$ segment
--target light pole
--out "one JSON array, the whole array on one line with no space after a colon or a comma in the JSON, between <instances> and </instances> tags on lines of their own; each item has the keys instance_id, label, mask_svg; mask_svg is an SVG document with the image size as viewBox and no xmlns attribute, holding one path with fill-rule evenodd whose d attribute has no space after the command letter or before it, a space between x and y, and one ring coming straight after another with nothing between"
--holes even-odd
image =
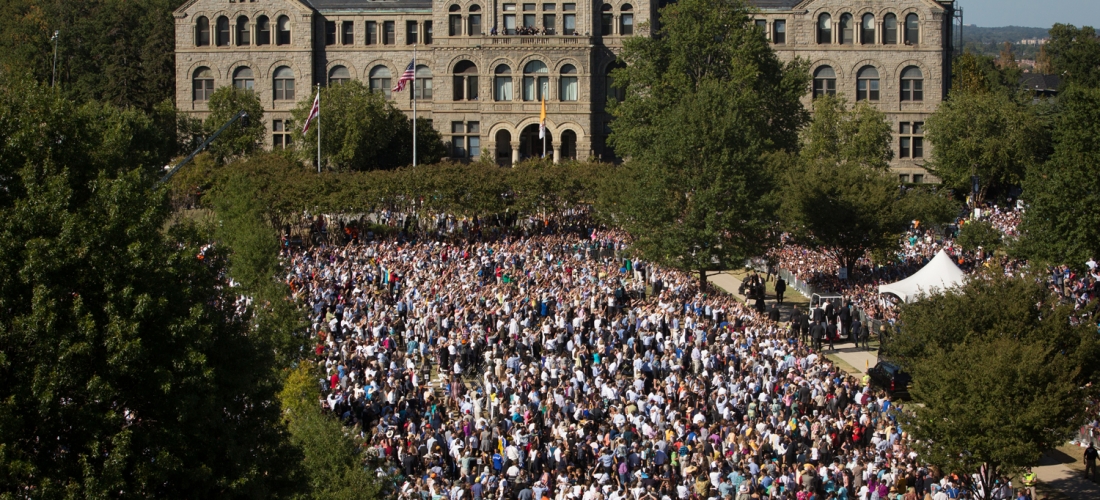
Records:
<instances>
[{"instance_id":1,"label":"light pole","mask_svg":"<svg viewBox=\"0 0 1100 500\"><path fill-rule=\"evenodd\" d=\"M52 74L51 87L56 87L56 69L58 46L59 30L55 30L52 39L54 43L53 69Z\"/></svg>"}]
</instances>

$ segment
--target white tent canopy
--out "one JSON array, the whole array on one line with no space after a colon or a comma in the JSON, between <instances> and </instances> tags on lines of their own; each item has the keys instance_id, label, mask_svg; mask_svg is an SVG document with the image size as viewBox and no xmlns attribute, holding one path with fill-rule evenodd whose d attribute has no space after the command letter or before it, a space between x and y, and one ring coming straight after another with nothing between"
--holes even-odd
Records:
<instances>
[{"instance_id":1,"label":"white tent canopy","mask_svg":"<svg viewBox=\"0 0 1100 500\"><path fill-rule=\"evenodd\" d=\"M903 301L908 303L916 300L923 294L930 295L962 286L966 278L965 274L944 251L940 250L930 262L913 275L903 280L893 283L879 286L879 293L884 294L892 294L897 296Z\"/></svg>"}]
</instances>

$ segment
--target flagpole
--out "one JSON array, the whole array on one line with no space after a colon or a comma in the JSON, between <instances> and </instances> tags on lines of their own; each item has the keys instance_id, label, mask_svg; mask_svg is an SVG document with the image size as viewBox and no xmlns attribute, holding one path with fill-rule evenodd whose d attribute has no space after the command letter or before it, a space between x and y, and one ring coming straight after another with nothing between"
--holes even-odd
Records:
<instances>
[{"instance_id":1,"label":"flagpole","mask_svg":"<svg viewBox=\"0 0 1100 500\"><path fill-rule=\"evenodd\" d=\"M318 173L321 174L321 129L320 106L320 94L321 86L319 83L317 87L318 115L317 116L317 165Z\"/></svg>"},{"instance_id":2,"label":"flagpole","mask_svg":"<svg viewBox=\"0 0 1100 500\"><path fill-rule=\"evenodd\" d=\"M416 46L414 43L413 62L413 70L414 72L412 92L411 92L413 103L413 167L417 166L417 114L415 93L416 51Z\"/></svg>"}]
</instances>

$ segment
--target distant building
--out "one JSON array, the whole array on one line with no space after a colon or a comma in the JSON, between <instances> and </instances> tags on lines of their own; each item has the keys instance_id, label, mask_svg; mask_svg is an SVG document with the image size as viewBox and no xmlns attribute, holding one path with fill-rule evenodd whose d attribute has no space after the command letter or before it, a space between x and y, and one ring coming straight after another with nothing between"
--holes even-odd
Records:
<instances>
[{"instance_id":1,"label":"distant building","mask_svg":"<svg viewBox=\"0 0 1100 500\"><path fill-rule=\"evenodd\" d=\"M1053 97L1057 96L1060 83L1060 77L1056 75L1045 75L1041 74L1025 73L1020 77L1020 86L1032 93L1033 97Z\"/></svg>"},{"instance_id":2,"label":"distant building","mask_svg":"<svg viewBox=\"0 0 1100 500\"><path fill-rule=\"evenodd\" d=\"M649 35L636 27L655 18L660 0L202 0L190 0L176 10L176 105L181 110L205 118L208 98L217 86L232 85L257 91L264 106L268 147L286 147L291 142L291 110L318 85L332 85L354 78L392 99L395 106L411 114L414 93L419 116L429 119L445 138L455 159L475 159L487 154L501 165L545 152L537 131L540 102L546 100L549 139L546 153L555 159L615 156L606 143L611 118L603 105L616 94L609 76L626 37ZM954 2L950 0L756 0L758 25L783 60L801 57L810 61L813 81L805 96L807 107L815 95L838 94L852 102L867 101L887 113L895 132L895 169L906 181L932 181L921 166L930 151L923 137L923 123L943 99L949 86ZM397 96L389 92L413 57L414 46L417 51L415 86Z\"/></svg>"},{"instance_id":3,"label":"distant building","mask_svg":"<svg viewBox=\"0 0 1100 500\"><path fill-rule=\"evenodd\" d=\"M1024 39L1016 43L1022 45L1044 45L1049 42L1048 38L1037 39L1033 38L1034 39Z\"/></svg>"}]
</instances>

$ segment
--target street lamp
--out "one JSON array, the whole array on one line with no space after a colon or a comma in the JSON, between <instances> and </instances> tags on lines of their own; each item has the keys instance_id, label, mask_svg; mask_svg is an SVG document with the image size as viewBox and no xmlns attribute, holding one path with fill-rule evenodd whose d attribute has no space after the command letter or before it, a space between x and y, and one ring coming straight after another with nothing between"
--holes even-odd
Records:
<instances>
[{"instance_id":1,"label":"street lamp","mask_svg":"<svg viewBox=\"0 0 1100 500\"><path fill-rule=\"evenodd\" d=\"M55 30L53 35L52 40L54 44L53 69L51 84L51 88L56 86L56 69L58 46L59 30Z\"/></svg>"}]
</instances>

